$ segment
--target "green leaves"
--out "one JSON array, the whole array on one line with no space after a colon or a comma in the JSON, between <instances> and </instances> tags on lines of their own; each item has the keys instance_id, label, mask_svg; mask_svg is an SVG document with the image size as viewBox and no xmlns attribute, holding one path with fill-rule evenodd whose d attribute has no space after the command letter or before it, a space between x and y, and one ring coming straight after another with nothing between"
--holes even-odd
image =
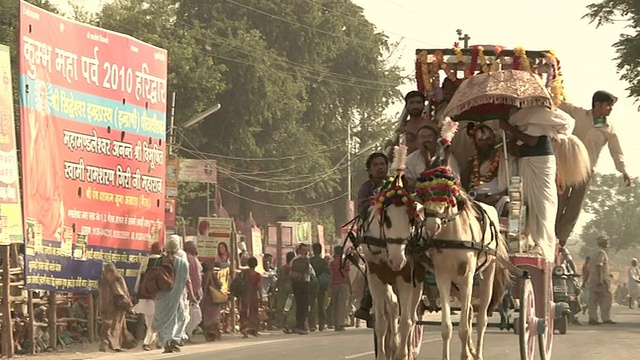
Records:
<instances>
[{"instance_id":1,"label":"green leaves","mask_svg":"<svg viewBox=\"0 0 640 360\"><path fill-rule=\"evenodd\" d=\"M116 0L105 5L99 14L92 15L74 7L72 15L77 19L128 35L169 50L169 94L176 92L175 124L178 128L192 117L218 103L223 107L214 115L189 129L181 129L177 135L179 156L193 158L214 158L219 162L219 187L240 202L240 211L246 214L253 204L267 203L289 211L284 216L327 218L332 212L342 222L346 189L347 127L352 126L353 167L358 176L363 173L365 152L360 158L354 154L359 149L377 143L390 135L393 121L383 113L393 101L401 98L397 88L403 81L398 68L386 63L390 48L388 41L365 17L362 9L348 0ZM15 56L18 0L5 0L0 11L0 42L12 45ZM202 196L202 187L185 185L180 187L182 205L187 206ZM305 208L286 207L321 202L326 204ZM46 2L35 0L31 2L50 9ZM355 190L360 182L358 178L353 185Z\"/></svg>"},{"instance_id":2,"label":"green leaves","mask_svg":"<svg viewBox=\"0 0 640 360\"><path fill-rule=\"evenodd\" d=\"M604 175L595 174L588 192L583 210L594 217L583 228L582 237L585 241L585 245L582 250L582 254L589 255L596 246L595 239L602 234L610 238L610 245L614 252L640 246L640 221L638 221L637 210L640 206L640 187L636 186L630 187L625 186L620 176L611 174Z\"/></svg>"},{"instance_id":3,"label":"green leaves","mask_svg":"<svg viewBox=\"0 0 640 360\"><path fill-rule=\"evenodd\" d=\"M640 3L635 0L605 0L599 3L593 3L587 6L589 12L582 17L587 19L598 27L615 22L622 21L628 23L627 27L632 34L620 34L619 40L613 44L616 49L618 55L615 59L617 62L617 68L622 72L621 79L627 81L630 85L627 89L632 97L640 97Z\"/></svg>"}]
</instances>

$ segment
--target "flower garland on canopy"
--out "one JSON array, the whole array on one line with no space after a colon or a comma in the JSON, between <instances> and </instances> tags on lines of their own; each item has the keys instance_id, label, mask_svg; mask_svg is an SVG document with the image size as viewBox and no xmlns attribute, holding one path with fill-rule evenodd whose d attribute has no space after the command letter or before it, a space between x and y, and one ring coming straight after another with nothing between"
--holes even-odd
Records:
<instances>
[{"instance_id":1,"label":"flower garland on canopy","mask_svg":"<svg viewBox=\"0 0 640 360\"><path fill-rule=\"evenodd\" d=\"M414 220L418 218L417 205L414 195L410 193L402 186L397 184L393 184L395 179L391 176L383 185L378 195L374 199L372 203L378 210L380 214L389 206L393 205L396 206L404 206L407 208L406 212L410 220Z\"/></svg>"},{"instance_id":2,"label":"flower garland on canopy","mask_svg":"<svg viewBox=\"0 0 640 360\"><path fill-rule=\"evenodd\" d=\"M447 206L456 207L462 200L461 186L458 179L453 176L451 169L444 167L438 167L434 169L425 171L421 173L417 180L416 191L416 195L427 210L434 210L438 212L444 212Z\"/></svg>"},{"instance_id":3,"label":"flower garland on canopy","mask_svg":"<svg viewBox=\"0 0 640 360\"><path fill-rule=\"evenodd\" d=\"M514 70L518 70L531 71L531 68L530 63L525 50L523 47L516 47L514 50L513 64L513 68Z\"/></svg>"},{"instance_id":4,"label":"flower garland on canopy","mask_svg":"<svg viewBox=\"0 0 640 360\"><path fill-rule=\"evenodd\" d=\"M417 76L421 77L424 88L422 91L426 97L431 91L433 87L430 71L430 66L428 62L428 51L424 50L419 53L418 59L419 64L420 62L420 67L421 73Z\"/></svg>"},{"instance_id":5,"label":"flower garland on canopy","mask_svg":"<svg viewBox=\"0 0 640 360\"><path fill-rule=\"evenodd\" d=\"M494 62L492 63L490 71L493 72L499 71L500 67L500 53L505 49L501 46L495 46L493 51L495 56Z\"/></svg>"},{"instance_id":6,"label":"flower garland on canopy","mask_svg":"<svg viewBox=\"0 0 640 360\"><path fill-rule=\"evenodd\" d=\"M465 74L465 78L469 76L469 71L466 69L463 68L465 68L464 55L462 51L459 46L459 42L455 42L454 45L453 49L458 61L458 66L462 66Z\"/></svg>"},{"instance_id":7,"label":"flower garland on canopy","mask_svg":"<svg viewBox=\"0 0 640 360\"><path fill-rule=\"evenodd\" d=\"M481 67L482 73L488 73L489 71L488 63L486 57L484 53L484 49L482 46L478 46L477 48L478 52L478 57Z\"/></svg>"},{"instance_id":8,"label":"flower garland on canopy","mask_svg":"<svg viewBox=\"0 0 640 360\"><path fill-rule=\"evenodd\" d=\"M560 65L560 61L556 58L555 53L552 51L546 54L546 61L550 66L550 71L547 78L547 83L546 85L549 89L550 94L551 93L554 105L557 106L561 103L567 101L567 96L563 84L562 74Z\"/></svg>"}]
</instances>

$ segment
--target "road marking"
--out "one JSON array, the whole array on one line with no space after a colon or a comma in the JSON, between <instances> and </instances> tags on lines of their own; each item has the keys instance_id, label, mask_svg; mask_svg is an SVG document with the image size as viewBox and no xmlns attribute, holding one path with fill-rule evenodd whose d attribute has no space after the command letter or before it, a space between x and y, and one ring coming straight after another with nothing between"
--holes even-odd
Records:
<instances>
[{"instance_id":1,"label":"road marking","mask_svg":"<svg viewBox=\"0 0 640 360\"><path fill-rule=\"evenodd\" d=\"M374 353L374 351L367 351L369 352L365 352L357 354L345 356L345 359L353 359L365 356L373 355ZM442 339L440 338L435 338L431 339L428 339L423 341L422 344L424 344L439 341Z\"/></svg>"}]
</instances>

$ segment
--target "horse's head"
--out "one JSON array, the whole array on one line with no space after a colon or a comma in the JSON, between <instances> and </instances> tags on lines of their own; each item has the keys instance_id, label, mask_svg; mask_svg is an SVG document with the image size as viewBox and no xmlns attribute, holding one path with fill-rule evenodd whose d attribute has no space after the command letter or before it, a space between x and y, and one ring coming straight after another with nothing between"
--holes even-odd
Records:
<instances>
[{"instance_id":1,"label":"horse's head","mask_svg":"<svg viewBox=\"0 0 640 360\"><path fill-rule=\"evenodd\" d=\"M365 242L369 247L369 251L376 253L371 247L383 248L376 252L380 255L386 248L387 256L387 263L393 271L398 271L403 268L406 263L405 249L411 236L412 227L417 217L417 204L413 196L401 183L400 178L396 177L373 198L372 205L370 209L370 218L369 225L365 232Z\"/></svg>"},{"instance_id":2,"label":"horse's head","mask_svg":"<svg viewBox=\"0 0 640 360\"><path fill-rule=\"evenodd\" d=\"M425 217L424 228L428 237L433 237L440 232L445 225L456 217L462 210L468 200L466 195L461 188L459 181L455 178L451 170L446 167L440 167L423 172L418 179L417 188L417 197L422 206L422 211Z\"/></svg>"}]
</instances>

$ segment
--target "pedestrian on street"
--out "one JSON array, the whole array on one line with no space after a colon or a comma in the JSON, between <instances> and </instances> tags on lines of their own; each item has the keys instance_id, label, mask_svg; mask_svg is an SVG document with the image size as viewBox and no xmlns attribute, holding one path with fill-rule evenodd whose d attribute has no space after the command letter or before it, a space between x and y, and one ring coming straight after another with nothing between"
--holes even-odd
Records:
<instances>
[{"instance_id":1,"label":"pedestrian on street","mask_svg":"<svg viewBox=\"0 0 640 360\"><path fill-rule=\"evenodd\" d=\"M308 334L308 330L306 325L309 311L309 294L311 282L311 278L315 276L308 254L309 250L308 245L304 244L300 244L297 249L297 256L291 262L291 267L289 275L291 282L296 305L296 327L295 331L297 334L304 335Z\"/></svg>"},{"instance_id":2,"label":"pedestrian on street","mask_svg":"<svg viewBox=\"0 0 640 360\"><path fill-rule=\"evenodd\" d=\"M612 324L616 324L611 319L611 309L613 301L612 284L610 273L608 256L606 250L609 244L609 239L605 236L600 236L597 240L598 249L591 258L589 269L589 281L588 279L589 297L588 305L589 313L589 325ZM597 312L599 306L603 323L599 322Z\"/></svg>"},{"instance_id":3,"label":"pedestrian on street","mask_svg":"<svg viewBox=\"0 0 640 360\"><path fill-rule=\"evenodd\" d=\"M139 289L142 278L142 276L149 267L150 263L152 265L161 257L162 251L160 244L156 242L151 245L149 257L147 259L143 260L140 266L134 289L138 297L138 303L133 307L134 312L143 315L146 328L146 333L142 345L143 350L148 351L152 350L152 346L156 345L156 333L153 327L153 322L155 310L155 303L154 299L147 299L139 293Z\"/></svg>"},{"instance_id":4,"label":"pedestrian on street","mask_svg":"<svg viewBox=\"0 0 640 360\"><path fill-rule=\"evenodd\" d=\"M326 306L327 292L331 279L329 268L329 263L322 257L323 249L321 243L314 243L312 246L313 255L310 260L311 265L316 275L318 282L318 287L316 292L311 297L310 302L311 302L309 318L309 326L311 331L315 331L317 328L320 332L324 330L326 325Z\"/></svg>"},{"instance_id":5,"label":"pedestrian on street","mask_svg":"<svg viewBox=\"0 0 640 360\"><path fill-rule=\"evenodd\" d=\"M179 344L182 340L182 334L186 324L186 318L182 299L185 293L188 284L189 268L186 256L182 257L178 256L180 249L180 243L173 237L166 243L165 250L166 257L171 261L173 266L174 284L171 290L167 292L158 292L155 301L156 308L154 319L154 327L157 331L159 340L164 347L164 353L179 352Z\"/></svg>"},{"instance_id":6,"label":"pedestrian on street","mask_svg":"<svg viewBox=\"0 0 640 360\"><path fill-rule=\"evenodd\" d=\"M184 250L187 255L187 259L189 264L189 277L192 288L194 300L189 305L189 322L187 323L185 331L188 338L191 339L194 331L202 321L202 314L200 308L200 303L203 297L202 282L202 265L197 257L198 253L198 249L196 243L192 241L187 241L184 245Z\"/></svg>"},{"instance_id":7,"label":"pedestrian on street","mask_svg":"<svg viewBox=\"0 0 640 360\"><path fill-rule=\"evenodd\" d=\"M292 298L293 292L289 276L291 268L291 263L295 256L295 252L291 251L285 254L286 264L280 266L277 271L277 288L276 311L276 322L283 332L288 334L292 332L295 327L295 320L291 313L296 310L295 302ZM286 306L288 302L290 306Z\"/></svg>"},{"instance_id":8,"label":"pedestrian on street","mask_svg":"<svg viewBox=\"0 0 640 360\"><path fill-rule=\"evenodd\" d=\"M242 276L245 281L245 292L241 298L239 303L240 327L240 331L244 338L246 338L250 335L258 337L260 328L259 307L262 300L261 275L255 270L258 264L258 260L254 256L247 258L248 269L244 269L240 276Z\"/></svg>"},{"instance_id":9,"label":"pedestrian on street","mask_svg":"<svg viewBox=\"0 0 640 360\"><path fill-rule=\"evenodd\" d=\"M99 280L100 312L102 321L99 334L100 340L100 350L105 352L109 349L118 352L124 351L124 349L130 349L136 346L136 341L132 334L128 331L126 323L126 315L133 307L127 287L123 276L117 270L114 264L110 262L105 264L101 279Z\"/></svg>"},{"instance_id":10,"label":"pedestrian on street","mask_svg":"<svg viewBox=\"0 0 640 360\"><path fill-rule=\"evenodd\" d=\"M219 278L215 263L210 263L205 266L203 278L203 297L200 306L203 319L202 324L202 328L205 339L208 342L221 340L220 317L221 310L225 303L223 301L226 296L222 299L214 298L214 293L222 294L222 283Z\"/></svg>"},{"instance_id":11,"label":"pedestrian on street","mask_svg":"<svg viewBox=\"0 0 640 360\"><path fill-rule=\"evenodd\" d=\"M640 307L640 267L638 267L638 261L635 257L631 261L631 266L628 271L628 282L627 286L629 294L629 308L633 309L637 299Z\"/></svg>"},{"instance_id":12,"label":"pedestrian on street","mask_svg":"<svg viewBox=\"0 0 640 360\"><path fill-rule=\"evenodd\" d=\"M590 256L586 256L585 261L582 267L582 272L581 274L582 278L582 282L581 289L582 291L579 297L582 308L582 314L585 315L587 311L588 307L589 290L587 286L589 277L589 270Z\"/></svg>"},{"instance_id":13,"label":"pedestrian on street","mask_svg":"<svg viewBox=\"0 0 640 360\"><path fill-rule=\"evenodd\" d=\"M345 322L348 310L348 301L351 290L350 286L349 275L350 268L348 263L346 263L344 268L341 268L343 252L343 246L334 246L333 259L330 264L331 282L330 288L332 301L332 307L333 323L335 331L345 331Z\"/></svg>"}]
</instances>

